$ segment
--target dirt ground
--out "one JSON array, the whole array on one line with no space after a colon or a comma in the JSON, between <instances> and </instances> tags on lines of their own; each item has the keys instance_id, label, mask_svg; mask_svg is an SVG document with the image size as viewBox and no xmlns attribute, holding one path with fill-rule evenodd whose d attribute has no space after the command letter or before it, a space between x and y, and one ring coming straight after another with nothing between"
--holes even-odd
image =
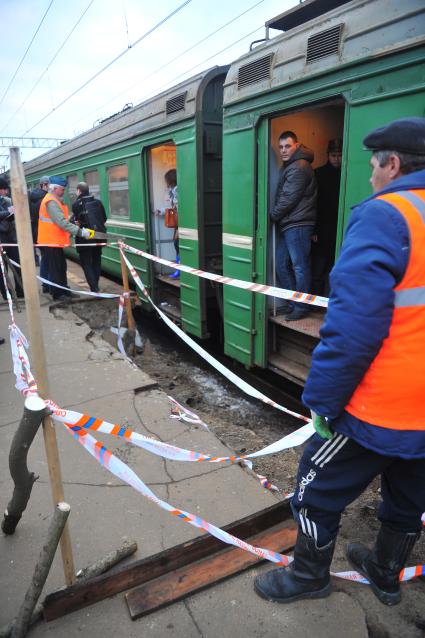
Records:
<instances>
[{"instance_id":1,"label":"dirt ground","mask_svg":"<svg viewBox=\"0 0 425 638\"><path fill-rule=\"evenodd\" d=\"M222 442L236 453L250 453L268 445L300 426L301 422L246 396L223 378L184 345L180 344L170 330L158 320L154 321L144 318L142 314L136 313L139 331L143 341L143 349L135 357L135 362L158 383L165 392L200 416ZM367 586L334 579L334 589L350 595L360 604L364 611L371 638L425 638L425 578L418 578L403 586L403 599L401 604L395 607L385 607L376 600ZM371 545L379 527L376 515L380 501L379 481L377 478L358 500L351 505L344 514L333 564L333 571L341 571L349 569L344 553L344 547L347 542L355 540ZM258 473L264 475L279 488L281 495L294 490L298 463L302 448L297 448L282 453L261 458L255 461L254 470ZM89 324L94 334L103 336L108 341L115 339L109 328L117 323L116 301L90 301L73 304L72 309L80 318ZM425 542L423 534L410 559L408 564L420 564L425 561Z\"/></svg>"}]
</instances>

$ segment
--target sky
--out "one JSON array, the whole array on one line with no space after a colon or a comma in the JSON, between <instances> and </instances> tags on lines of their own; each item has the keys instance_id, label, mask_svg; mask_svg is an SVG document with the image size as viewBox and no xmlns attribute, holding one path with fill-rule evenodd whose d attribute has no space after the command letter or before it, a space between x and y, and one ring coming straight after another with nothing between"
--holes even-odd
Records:
<instances>
[{"instance_id":1,"label":"sky","mask_svg":"<svg viewBox=\"0 0 425 638\"><path fill-rule=\"evenodd\" d=\"M2 27L0 66L0 136L70 139L80 133L93 127L99 120L119 111L128 103L135 105L215 65L228 64L248 51L251 42L264 37L266 21L298 4L298 0L137 0L0 0ZM22 149L22 160L30 160L47 149ZM0 173L3 166L8 167L8 147L0 147ZM270 37L280 35L278 31L270 30Z\"/></svg>"}]
</instances>

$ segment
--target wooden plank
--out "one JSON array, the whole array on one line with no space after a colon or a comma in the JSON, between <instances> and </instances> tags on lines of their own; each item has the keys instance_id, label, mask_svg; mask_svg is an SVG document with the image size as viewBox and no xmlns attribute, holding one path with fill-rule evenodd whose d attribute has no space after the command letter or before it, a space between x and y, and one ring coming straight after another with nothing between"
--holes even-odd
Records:
<instances>
[{"instance_id":1,"label":"wooden plank","mask_svg":"<svg viewBox=\"0 0 425 638\"><path fill-rule=\"evenodd\" d=\"M172 572L162 577L149 582L129 592L125 596L132 620L136 619L180 600L194 593L206 588L259 563L261 559L241 549L233 548L204 559L199 562ZM280 552L289 550L295 545L297 533L296 523L290 522L285 528L282 526L262 533L249 540L253 544Z\"/></svg>"},{"instance_id":2,"label":"wooden plank","mask_svg":"<svg viewBox=\"0 0 425 638\"><path fill-rule=\"evenodd\" d=\"M132 588L219 551L225 546L221 541L210 535L205 534L192 540L146 558L114 569L107 573L81 583L76 583L71 586L48 595L44 602L44 617L46 621L52 620L121 592ZM282 501L270 507L243 518L224 527L226 531L240 538L245 539L280 523L285 520L292 518L289 501Z\"/></svg>"}]
</instances>

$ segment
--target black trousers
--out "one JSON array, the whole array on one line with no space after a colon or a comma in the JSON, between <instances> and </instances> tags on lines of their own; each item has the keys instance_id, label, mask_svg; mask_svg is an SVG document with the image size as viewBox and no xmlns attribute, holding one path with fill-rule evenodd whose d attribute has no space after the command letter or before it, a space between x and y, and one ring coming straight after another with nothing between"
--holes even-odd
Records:
<instances>
[{"instance_id":1,"label":"black trousers","mask_svg":"<svg viewBox=\"0 0 425 638\"><path fill-rule=\"evenodd\" d=\"M404 533L417 532L422 529L421 515L425 510L425 459L406 460L395 457L384 456L365 448L342 434L335 433L332 439L324 440L315 434L304 452L299 465L296 490L291 502L295 518L300 528L307 536L314 537L318 546L323 547L337 536L341 515L345 508L359 496L376 476L380 475L382 503L379 508L378 517L380 521L393 529Z\"/></svg>"},{"instance_id":2,"label":"black trousers","mask_svg":"<svg viewBox=\"0 0 425 638\"><path fill-rule=\"evenodd\" d=\"M51 282L68 288L67 277L67 267L64 252L62 248L52 247L45 247L43 250L42 260L47 260L47 267L48 277ZM56 299L64 295L69 295L71 292L54 286L50 286L50 292L55 300Z\"/></svg>"},{"instance_id":3,"label":"black trousers","mask_svg":"<svg viewBox=\"0 0 425 638\"><path fill-rule=\"evenodd\" d=\"M101 255L102 247L95 246L91 247L88 246L78 251L81 265L83 269L87 282L92 292L98 292L99 290L98 284L101 272Z\"/></svg>"}]
</instances>

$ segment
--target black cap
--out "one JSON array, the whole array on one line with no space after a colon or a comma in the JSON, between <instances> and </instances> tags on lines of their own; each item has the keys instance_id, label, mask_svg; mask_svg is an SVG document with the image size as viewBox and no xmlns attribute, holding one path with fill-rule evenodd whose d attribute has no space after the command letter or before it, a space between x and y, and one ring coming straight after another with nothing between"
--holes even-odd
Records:
<instances>
[{"instance_id":1,"label":"black cap","mask_svg":"<svg viewBox=\"0 0 425 638\"><path fill-rule=\"evenodd\" d=\"M418 155L425 155L425 118L419 117L410 117L396 120L383 127L375 129L364 138L363 143L366 148L375 151L386 150Z\"/></svg>"},{"instance_id":2,"label":"black cap","mask_svg":"<svg viewBox=\"0 0 425 638\"><path fill-rule=\"evenodd\" d=\"M327 148L327 152L330 153L342 153L342 140L338 138L334 139L329 140Z\"/></svg>"},{"instance_id":3,"label":"black cap","mask_svg":"<svg viewBox=\"0 0 425 638\"><path fill-rule=\"evenodd\" d=\"M0 189L9 189L9 185L7 181L3 178L0 178Z\"/></svg>"}]
</instances>

